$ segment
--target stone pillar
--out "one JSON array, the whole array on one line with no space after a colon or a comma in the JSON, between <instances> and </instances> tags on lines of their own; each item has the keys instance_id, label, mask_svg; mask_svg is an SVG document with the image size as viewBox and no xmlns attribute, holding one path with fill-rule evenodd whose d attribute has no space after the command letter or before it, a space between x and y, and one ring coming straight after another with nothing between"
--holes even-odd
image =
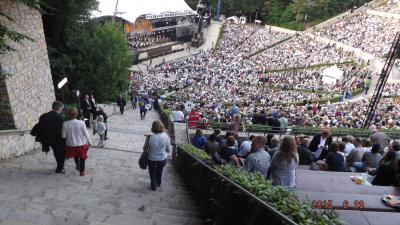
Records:
<instances>
[{"instance_id":1,"label":"stone pillar","mask_svg":"<svg viewBox=\"0 0 400 225\"><path fill-rule=\"evenodd\" d=\"M4 54L0 56L0 64L2 65L3 71L10 75L3 81L3 85L0 84L0 100L8 100L12 114L14 124L16 129L30 129L37 121L39 116L51 109L51 105L55 98L53 83L50 68L41 15L39 11L23 4L8 0L1 0L0 5L1 11L10 17L14 20L10 21L0 15L0 23L4 25L10 30L18 32L27 36L33 40L24 39L19 44L6 39L6 43L16 50L14 51L8 51Z\"/></svg>"}]
</instances>

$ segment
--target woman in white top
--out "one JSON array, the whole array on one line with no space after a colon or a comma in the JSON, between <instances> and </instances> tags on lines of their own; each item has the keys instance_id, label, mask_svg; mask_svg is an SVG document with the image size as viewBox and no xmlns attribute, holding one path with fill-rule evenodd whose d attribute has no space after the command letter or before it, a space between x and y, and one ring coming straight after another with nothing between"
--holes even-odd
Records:
<instances>
[{"instance_id":1,"label":"woman in white top","mask_svg":"<svg viewBox=\"0 0 400 225\"><path fill-rule=\"evenodd\" d=\"M72 108L68 110L68 120L63 123L62 133L62 137L66 139L66 143L65 150L67 159L74 158L76 165L76 169L80 172L80 176L84 176L85 166L85 161L87 158L87 152L92 142L84 122L80 120L77 120L78 112L76 108Z\"/></svg>"}]
</instances>

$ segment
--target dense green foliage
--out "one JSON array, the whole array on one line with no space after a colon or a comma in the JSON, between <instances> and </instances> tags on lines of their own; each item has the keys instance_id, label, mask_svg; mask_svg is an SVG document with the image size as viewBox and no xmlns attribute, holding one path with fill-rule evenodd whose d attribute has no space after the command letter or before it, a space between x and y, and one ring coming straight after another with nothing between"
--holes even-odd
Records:
<instances>
[{"instance_id":1,"label":"dense green foliage","mask_svg":"<svg viewBox=\"0 0 400 225\"><path fill-rule=\"evenodd\" d=\"M305 29L304 25L309 26L327 19L355 6L360 6L369 1L370 0L287 0L221 0L221 12L227 16L246 16L250 21L254 21L255 18L260 19L265 23L276 25L298 30ZM185 0L192 8L196 8L198 1L196 0ZM211 0L212 6L215 10L218 0Z\"/></svg>"},{"instance_id":2,"label":"dense green foliage","mask_svg":"<svg viewBox=\"0 0 400 225\"><path fill-rule=\"evenodd\" d=\"M126 90L128 86L127 81L128 70L132 61L132 57L129 51L122 29L118 24L112 22L98 25L94 31L87 30L83 30L81 40L79 53L72 57L73 64L76 65L74 72L69 75L72 87L79 89L84 93L93 92L98 99L103 100L114 100L115 95L119 94Z\"/></svg>"},{"instance_id":3,"label":"dense green foliage","mask_svg":"<svg viewBox=\"0 0 400 225\"><path fill-rule=\"evenodd\" d=\"M261 175L240 170L233 166L229 165L224 165L222 166L215 166L215 169L220 173L232 181L236 183L270 205L296 222L303 225L331 225L342 224L337 214L332 210L312 210L310 203L300 201L296 193L282 186L273 186L270 181L267 180ZM207 156L205 152L190 145L181 145L180 148L189 154L203 161Z\"/></svg>"},{"instance_id":4,"label":"dense green foliage","mask_svg":"<svg viewBox=\"0 0 400 225\"><path fill-rule=\"evenodd\" d=\"M50 0L41 0L46 7L44 8L43 21L51 68L53 79L55 85L64 77L68 77L69 82L67 88L66 97L70 96L69 91L77 89L83 94L90 93L94 93L98 101L103 101L114 100L116 95L127 89L127 73L132 61L132 57L129 51L127 43L124 37L121 25L108 23L104 24L90 21L90 15L92 11L97 9L98 3L96 0L72 0L68 1Z\"/></svg>"}]
</instances>

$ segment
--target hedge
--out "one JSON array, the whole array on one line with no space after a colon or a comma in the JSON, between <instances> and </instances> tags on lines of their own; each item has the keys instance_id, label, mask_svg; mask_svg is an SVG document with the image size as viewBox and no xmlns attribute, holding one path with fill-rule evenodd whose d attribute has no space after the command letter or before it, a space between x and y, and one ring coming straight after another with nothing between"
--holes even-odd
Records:
<instances>
[{"instance_id":1,"label":"hedge","mask_svg":"<svg viewBox=\"0 0 400 225\"><path fill-rule=\"evenodd\" d=\"M295 222L302 225L336 225L343 224L334 210L330 209L322 210L316 210L312 209L310 202L302 202L294 191L282 186L273 186L272 183L259 174L243 171L231 165L216 165L212 167L221 174L228 178L231 181L237 184L283 214ZM185 152L193 157L202 161L208 158L207 154L202 150L198 149L191 145L180 145L179 147Z\"/></svg>"},{"instance_id":2,"label":"hedge","mask_svg":"<svg viewBox=\"0 0 400 225\"><path fill-rule=\"evenodd\" d=\"M219 45L221 40L225 25L225 22L223 22L219 30L218 37L217 36L217 41L216 41L214 49L216 50L219 49L220 45Z\"/></svg>"},{"instance_id":3,"label":"hedge","mask_svg":"<svg viewBox=\"0 0 400 225\"><path fill-rule=\"evenodd\" d=\"M265 70L265 73L282 72L291 71L295 71L307 69L311 69L330 66L336 65L340 65L353 64L356 62L352 61L346 61L344 62L334 63L330 63L316 64L308 66L303 66L287 68L274 69L270 70Z\"/></svg>"},{"instance_id":4,"label":"hedge","mask_svg":"<svg viewBox=\"0 0 400 225\"><path fill-rule=\"evenodd\" d=\"M281 40L275 43L264 48L262 48L255 52L251 54L244 57L246 59L248 59L265 51L272 48L285 42L293 38L292 36L290 37L288 37Z\"/></svg>"}]
</instances>

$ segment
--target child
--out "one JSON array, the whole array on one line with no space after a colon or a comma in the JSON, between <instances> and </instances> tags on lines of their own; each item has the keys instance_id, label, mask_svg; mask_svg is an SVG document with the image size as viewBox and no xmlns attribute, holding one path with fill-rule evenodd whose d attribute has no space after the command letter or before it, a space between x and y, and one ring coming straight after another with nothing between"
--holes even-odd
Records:
<instances>
[{"instance_id":1,"label":"child","mask_svg":"<svg viewBox=\"0 0 400 225\"><path fill-rule=\"evenodd\" d=\"M100 141L98 145L99 148L103 148L104 147L104 143L106 127L104 121L104 117L101 115L99 115L97 119L97 133L98 133L100 137Z\"/></svg>"}]
</instances>

